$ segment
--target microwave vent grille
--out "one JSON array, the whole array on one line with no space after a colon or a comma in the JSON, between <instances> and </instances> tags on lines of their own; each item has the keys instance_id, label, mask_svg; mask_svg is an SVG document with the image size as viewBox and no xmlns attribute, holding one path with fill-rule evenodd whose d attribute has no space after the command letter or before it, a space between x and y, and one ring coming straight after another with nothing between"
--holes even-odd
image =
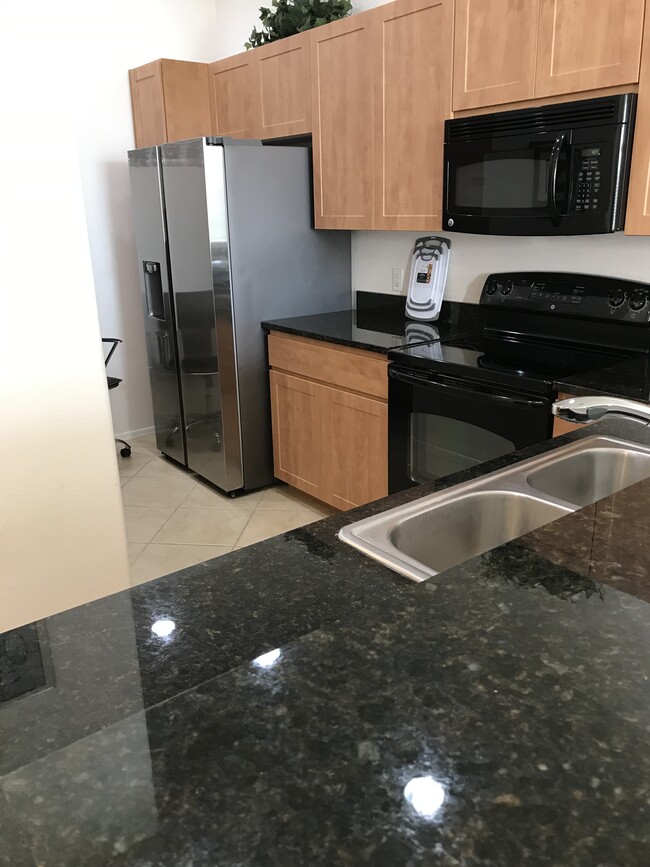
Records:
<instances>
[{"instance_id":1,"label":"microwave vent grille","mask_svg":"<svg viewBox=\"0 0 650 867\"><path fill-rule=\"evenodd\" d=\"M624 122L627 118L620 97L583 101L509 112L490 114L456 119L446 122L446 141L464 140L534 131L542 132L546 129L564 128L568 129L578 126L597 125L609 123Z\"/></svg>"}]
</instances>

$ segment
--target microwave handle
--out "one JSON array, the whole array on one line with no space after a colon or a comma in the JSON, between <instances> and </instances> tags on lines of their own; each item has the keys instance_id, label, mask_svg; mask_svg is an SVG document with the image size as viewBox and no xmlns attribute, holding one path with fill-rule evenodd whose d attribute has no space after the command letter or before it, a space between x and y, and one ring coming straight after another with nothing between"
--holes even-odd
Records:
<instances>
[{"instance_id":1,"label":"microwave handle","mask_svg":"<svg viewBox=\"0 0 650 867\"><path fill-rule=\"evenodd\" d=\"M505 395L458 382L452 384L437 380L410 375L401 371L390 369L389 376L398 381L410 385L414 385L434 390L443 389L449 393L454 393L458 395L465 395L469 392L479 393L492 400L513 405L533 407L541 407L546 405L548 401L540 400L530 400L509 395Z\"/></svg>"},{"instance_id":2,"label":"microwave handle","mask_svg":"<svg viewBox=\"0 0 650 867\"><path fill-rule=\"evenodd\" d=\"M566 141L566 134L560 134L556 139L553 146L549 163L548 186L548 200L551 219L554 225L559 225L561 216L557 204L557 178L560 158L562 150Z\"/></svg>"}]
</instances>

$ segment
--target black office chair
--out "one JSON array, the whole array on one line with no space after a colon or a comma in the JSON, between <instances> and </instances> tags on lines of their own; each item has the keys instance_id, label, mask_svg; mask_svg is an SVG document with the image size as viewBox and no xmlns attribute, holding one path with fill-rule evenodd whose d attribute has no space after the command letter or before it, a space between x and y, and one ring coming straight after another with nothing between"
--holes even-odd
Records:
<instances>
[{"instance_id":1,"label":"black office chair","mask_svg":"<svg viewBox=\"0 0 650 867\"><path fill-rule=\"evenodd\" d=\"M105 357L105 366L107 367L110 360L118 345L122 342L120 339L112 338L102 338L102 343L107 344L113 344ZM132 452L131 447L127 442L119 438L114 439L123 446L120 452L121 456L125 458L130 457ZM122 381L120 378L107 376L107 382L109 390L117 387Z\"/></svg>"}]
</instances>

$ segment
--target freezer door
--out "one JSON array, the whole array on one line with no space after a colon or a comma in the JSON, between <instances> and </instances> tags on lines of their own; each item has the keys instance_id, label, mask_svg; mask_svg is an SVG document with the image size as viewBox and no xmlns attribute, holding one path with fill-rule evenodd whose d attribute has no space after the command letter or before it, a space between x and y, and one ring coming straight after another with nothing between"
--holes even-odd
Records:
<instances>
[{"instance_id":1,"label":"freezer door","mask_svg":"<svg viewBox=\"0 0 650 867\"><path fill-rule=\"evenodd\" d=\"M171 269L174 292L182 396L184 409L188 467L225 491L238 490L243 484L238 397L234 345L223 146L208 145L203 138L166 144L161 146Z\"/></svg>"},{"instance_id":2,"label":"freezer door","mask_svg":"<svg viewBox=\"0 0 650 867\"><path fill-rule=\"evenodd\" d=\"M156 441L160 451L181 463L186 463L186 457L173 305L169 276L164 208L164 194L158 148L153 147L129 151L129 165L139 276L144 305L145 335L152 395Z\"/></svg>"}]
</instances>

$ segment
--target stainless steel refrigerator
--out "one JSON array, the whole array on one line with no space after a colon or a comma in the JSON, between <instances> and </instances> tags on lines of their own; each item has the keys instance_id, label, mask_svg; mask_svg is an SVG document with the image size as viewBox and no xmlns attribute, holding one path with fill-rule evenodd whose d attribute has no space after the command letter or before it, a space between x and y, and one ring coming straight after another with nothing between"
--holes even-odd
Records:
<instances>
[{"instance_id":1,"label":"stainless steel refrigerator","mask_svg":"<svg viewBox=\"0 0 650 867\"><path fill-rule=\"evenodd\" d=\"M350 307L351 273L350 232L314 231L312 217L310 156L308 147L264 146L257 142L200 138L129 151L129 166L157 444L159 450L227 492L250 490L273 482L269 387L264 335L260 325L262 320L344 309Z\"/></svg>"}]
</instances>

